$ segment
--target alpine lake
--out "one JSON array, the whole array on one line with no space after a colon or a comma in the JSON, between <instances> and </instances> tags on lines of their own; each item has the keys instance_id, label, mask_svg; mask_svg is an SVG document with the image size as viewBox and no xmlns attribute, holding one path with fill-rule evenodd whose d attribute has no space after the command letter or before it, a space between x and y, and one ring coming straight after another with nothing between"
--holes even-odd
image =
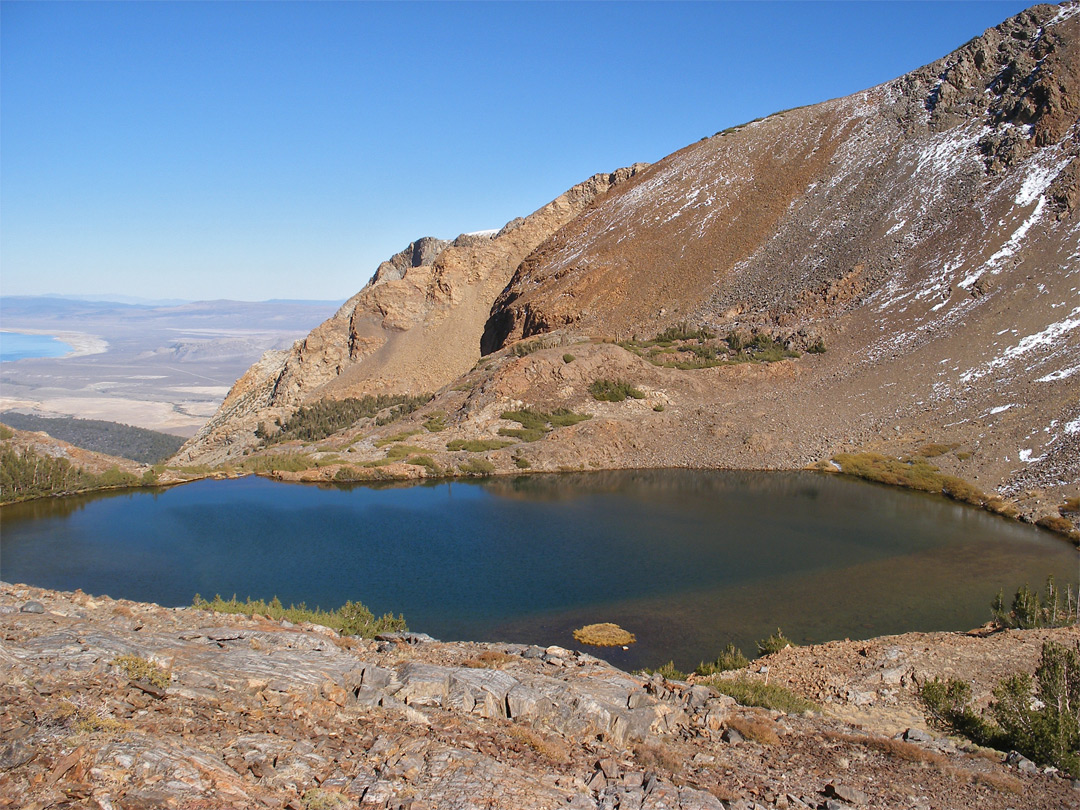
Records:
<instances>
[{"instance_id":1,"label":"alpine lake","mask_svg":"<svg viewBox=\"0 0 1080 810\"><path fill-rule=\"evenodd\" d=\"M546 475L416 484L333 486L285 484L255 477L221 481L205 480L169 489L117 491L4 506L1 514L0 575L6 581L177 606L190 605L195 594L263 598L330 608L359 599L376 613L403 613L410 627L445 640L512 641L586 649L624 668L655 667L671 660L684 671L713 658L731 641L752 657L756 642L779 628L798 644L917 631L972 629L990 620L990 603L1001 588L1007 600L1021 583L1041 589L1048 575L1077 590L1078 551L1057 535L938 497L817 473L652 470ZM583 648L572 638L573 629L595 622L615 622L638 637L629 648Z\"/></svg>"}]
</instances>

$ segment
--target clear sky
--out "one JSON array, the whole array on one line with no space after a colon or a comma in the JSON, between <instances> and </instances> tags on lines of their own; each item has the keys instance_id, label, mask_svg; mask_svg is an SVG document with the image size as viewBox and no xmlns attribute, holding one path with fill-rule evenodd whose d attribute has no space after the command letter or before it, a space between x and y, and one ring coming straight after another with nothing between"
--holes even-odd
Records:
<instances>
[{"instance_id":1,"label":"clear sky","mask_svg":"<svg viewBox=\"0 0 1080 810\"><path fill-rule=\"evenodd\" d=\"M422 235L445 237L493 227L531 212L590 175L640 161L652 161L724 128L782 109L854 93L932 61L1031 4L1022 2L575 3L5 2L0 3L0 292L5 295L118 293L149 298L347 298L362 287L379 262Z\"/></svg>"}]
</instances>

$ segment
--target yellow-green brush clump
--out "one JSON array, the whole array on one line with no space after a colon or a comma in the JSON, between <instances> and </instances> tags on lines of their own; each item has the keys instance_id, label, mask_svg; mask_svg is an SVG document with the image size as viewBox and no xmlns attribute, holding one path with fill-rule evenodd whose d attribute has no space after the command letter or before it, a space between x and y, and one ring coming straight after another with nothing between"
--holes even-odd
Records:
<instances>
[{"instance_id":1,"label":"yellow-green brush clump","mask_svg":"<svg viewBox=\"0 0 1080 810\"><path fill-rule=\"evenodd\" d=\"M112 665L118 667L129 680L144 681L160 689L168 688L171 678L170 673L151 660L132 654L126 654L118 657L112 661Z\"/></svg>"},{"instance_id":2,"label":"yellow-green brush clump","mask_svg":"<svg viewBox=\"0 0 1080 810\"><path fill-rule=\"evenodd\" d=\"M595 646L624 646L636 642L635 635L612 623L598 623L588 625L574 631L573 636L579 643Z\"/></svg>"}]
</instances>

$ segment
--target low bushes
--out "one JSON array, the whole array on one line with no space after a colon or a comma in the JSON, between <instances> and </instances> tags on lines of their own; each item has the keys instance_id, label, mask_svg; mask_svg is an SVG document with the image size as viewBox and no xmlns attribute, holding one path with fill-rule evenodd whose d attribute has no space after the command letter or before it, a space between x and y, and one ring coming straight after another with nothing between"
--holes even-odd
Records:
<instances>
[{"instance_id":1,"label":"low bushes","mask_svg":"<svg viewBox=\"0 0 1080 810\"><path fill-rule=\"evenodd\" d=\"M703 681L719 692L731 697L742 706L755 706L795 714L807 711L815 711L820 708L812 702L783 687L745 678L730 679L716 676Z\"/></svg>"},{"instance_id":2,"label":"low bushes","mask_svg":"<svg viewBox=\"0 0 1080 810\"><path fill-rule=\"evenodd\" d=\"M501 414L501 418L510 421L514 421L520 424L521 428L499 428L499 435L516 438L524 442L536 441L555 428L573 425L592 418L590 414L579 414L567 409L559 409L549 413L527 409L513 411L506 411Z\"/></svg>"},{"instance_id":3,"label":"low bushes","mask_svg":"<svg viewBox=\"0 0 1080 810\"><path fill-rule=\"evenodd\" d=\"M362 603L349 601L336 610L325 611L318 607L310 610L303 602L296 606L284 607L276 596L269 602L248 598L242 602L234 596L226 601L218 595L209 601L196 594L193 601L193 607L204 610L251 616L258 614L277 620L285 620L293 622L308 622L325 626L336 630L343 635L352 635L371 637L378 633L404 631L408 629L404 618L400 615L396 618L390 613L377 618Z\"/></svg>"},{"instance_id":4,"label":"low bushes","mask_svg":"<svg viewBox=\"0 0 1080 810\"><path fill-rule=\"evenodd\" d=\"M643 399L645 394L626 381L605 379L601 378L593 382L589 388L589 392L597 401L621 402L628 398Z\"/></svg>"},{"instance_id":5,"label":"low bushes","mask_svg":"<svg viewBox=\"0 0 1080 810\"><path fill-rule=\"evenodd\" d=\"M721 672L741 669L749 665L749 661L741 651L729 642L715 660L711 662L701 662L694 672L699 675L708 676Z\"/></svg>"},{"instance_id":6,"label":"low bushes","mask_svg":"<svg viewBox=\"0 0 1080 810\"><path fill-rule=\"evenodd\" d=\"M970 705L971 691L967 682L954 679L943 681L935 679L924 684L919 694L928 724L940 730L964 736L976 743L1001 750L1016 750L1041 765L1052 765L1074 776L1080 775L1080 643L1070 647L1048 640L1043 643L1040 661L1033 676L1021 672L1000 680L994 690L988 716L979 713Z\"/></svg>"},{"instance_id":7,"label":"low bushes","mask_svg":"<svg viewBox=\"0 0 1080 810\"><path fill-rule=\"evenodd\" d=\"M448 451L455 451L464 450L468 452L482 452L504 448L513 445L515 442L503 441L494 439L478 440L474 440L457 439L448 442L446 446Z\"/></svg>"}]
</instances>

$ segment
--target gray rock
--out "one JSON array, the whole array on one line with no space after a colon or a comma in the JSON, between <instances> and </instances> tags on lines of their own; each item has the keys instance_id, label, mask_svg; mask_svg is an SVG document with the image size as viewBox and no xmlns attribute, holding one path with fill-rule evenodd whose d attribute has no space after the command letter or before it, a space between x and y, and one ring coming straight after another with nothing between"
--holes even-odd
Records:
<instances>
[{"instance_id":1,"label":"gray rock","mask_svg":"<svg viewBox=\"0 0 1080 810\"><path fill-rule=\"evenodd\" d=\"M14 769L32 760L37 754L37 747L25 739L15 739L4 744L0 749L0 771Z\"/></svg>"},{"instance_id":2,"label":"gray rock","mask_svg":"<svg viewBox=\"0 0 1080 810\"><path fill-rule=\"evenodd\" d=\"M913 728L909 728L903 732L903 740L914 743L928 743L932 741L933 737L921 729Z\"/></svg>"},{"instance_id":3,"label":"gray rock","mask_svg":"<svg viewBox=\"0 0 1080 810\"><path fill-rule=\"evenodd\" d=\"M825 786L824 793L826 797L838 799L848 804L855 805L862 805L867 803L868 797L866 793L856 788L840 783L833 782Z\"/></svg>"},{"instance_id":4,"label":"gray rock","mask_svg":"<svg viewBox=\"0 0 1080 810\"><path fill-rule=\"evenodd\" d=\"M375 640L382 642L397 642L409 644L434 643L438 641L426 633L406 632L395 632L391 633L376 634Z\"/></svg>"},{"instance_id":5,"label":"gray rock","mask_svg":"<svg viewBox=\"0 0 1080 810\"><path fill-rule=\"evenodd\" d=\"M744 739L743 735L734 728L726 728L722 735L722 741L729 743L735 743L742 742Z\"/></svg>"},{"instance_id":6,"label":"gray rock","mask_svg":"<svg viewBox=\"0 0 1080 810\"><path fill-rule=\"evenodd\" d=\"M37 614L44 614L45 609L42 603L34 600L29 600L21 606L20 611L24 613Z\"/></svg>"},{"instance_id":7,"label":"gray rock","mask_svg":"<svg viewBox=\"0 0 1080 810\"><path fill-rule=\"evenodd\" d=\"M1028 758L1016 751L1010 751L1006 757L1006 763L1015 767L1022 772L1031 774L1038 773L1038 767Z\"/></svg>"}]
</instances>

